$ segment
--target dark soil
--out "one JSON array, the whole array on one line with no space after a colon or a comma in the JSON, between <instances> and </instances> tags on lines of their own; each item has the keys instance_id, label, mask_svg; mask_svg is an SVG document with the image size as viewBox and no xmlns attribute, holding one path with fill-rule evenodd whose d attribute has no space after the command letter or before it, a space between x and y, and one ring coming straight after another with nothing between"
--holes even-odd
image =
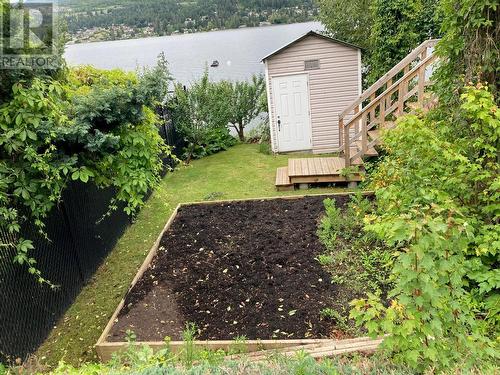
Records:
<instances>
[{"instance_id":1,"label":"dark soil","mask_svg":"<svg viewBox=\"0 0 500 375\"><path fill-rule=\"evenodd\" d=\"M329 275L314 258L325 250L316 235L318 222L324 211L323 202L325 196L294 199L283 199L205 204L182 207L173 223L162 239L158 253L142 277L126 297L125 304L110 334L109 341L122 341L128 328L135 332L138 341L161 341L167 336L179 341L185 322L194 322L199 330L199 339L231 339L242 335L249 339L266 339L321 338L338 337L344 335L334 321L321 319L320 311L337 303L343 292L341 287L331 283ZM333 197L341 208L348 202L348 195Z\"/></svg>"}]
</instances>

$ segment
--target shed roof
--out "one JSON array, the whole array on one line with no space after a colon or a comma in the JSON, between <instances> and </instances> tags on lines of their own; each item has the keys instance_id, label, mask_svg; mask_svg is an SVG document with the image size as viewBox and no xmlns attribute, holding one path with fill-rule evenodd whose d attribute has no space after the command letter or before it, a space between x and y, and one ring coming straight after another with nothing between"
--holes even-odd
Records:
<instances>
[{"instance_id":1,"label":"shed roof","mask_svg":"<svg viewBox=\"0 0 500 375\"><path fill-rule=\"evenodd\" d=\"M313 36L324 39L328 41L346 46L351 48L358 49L363 49L356 45L336 39L311 30L298 38L281 47L275 51L269 54L262 58L262 62L280 53L291 46L300 41L308 37L309 36Z\"/></svg>"}]
</instances>

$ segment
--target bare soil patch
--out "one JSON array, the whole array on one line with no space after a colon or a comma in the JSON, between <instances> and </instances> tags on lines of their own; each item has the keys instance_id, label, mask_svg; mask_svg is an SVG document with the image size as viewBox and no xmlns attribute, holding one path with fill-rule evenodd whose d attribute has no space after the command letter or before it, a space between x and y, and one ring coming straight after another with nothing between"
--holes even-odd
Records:
<instances>
[{"instance_id":1,"label":"bare soil patch","mask_svg":"<svg viewBox=\"0 0 500 375\"><path fill-rule=\"evenodd\" d=\"M107 341L123 341L127 328L135 332L138 341L160 341L169 335L173 341L182 339L181 333L186 322L194 322L199 330L199 339L220 340L244 336L248 339L342 338L346 334L331 320L322 319L319 312L326 307L339 306L339 300L348 301L341 286L332 284L329 275L315 259L324 249L316 234L319 220L324 212L323 202L325 195L293 199L258 200L224 203L200 204L181 207L172 225L162 238L160 247L150 266L126 297L124 305ZM349 195L332 196L342 208L348 201Z\"/></svg>"}]
</instances>

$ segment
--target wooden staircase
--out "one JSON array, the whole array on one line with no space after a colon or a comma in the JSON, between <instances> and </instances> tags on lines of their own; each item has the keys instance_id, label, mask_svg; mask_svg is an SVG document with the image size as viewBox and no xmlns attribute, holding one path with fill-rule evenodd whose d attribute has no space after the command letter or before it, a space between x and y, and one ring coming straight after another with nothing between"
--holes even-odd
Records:
<instances>
[{"instance_id":1,"label":"wooden staircase","mask_svg":"<svg viewBox=\"0 0 500 375\"><path fill-rule=\"evenodd\" d=\"M423 107L425 99L425 88L429 85L432 72L432 66L438 57L432 51L438 40L426 40L410 53L361 95L339 115L339 147L340 157L325 157L298 159L289 159L287 167L278 168L275 185L278 190L289 190L294 189L296 184L305 184L325 182L344 182L355 183L362 180L364 173L363 160L368 157L373 157L378 155L376 148L381 142L380 136L383 132L396 126L396 118L405 113L414 106Z\"/></svg>"}]
</instances>

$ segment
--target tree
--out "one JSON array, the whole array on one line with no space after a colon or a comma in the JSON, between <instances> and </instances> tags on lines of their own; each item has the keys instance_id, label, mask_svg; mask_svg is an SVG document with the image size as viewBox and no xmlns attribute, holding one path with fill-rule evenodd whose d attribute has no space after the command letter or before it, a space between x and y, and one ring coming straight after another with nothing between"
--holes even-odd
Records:
<instances>
[{"instance_id":1,"label":"tree","mask_svg":"<svg viewBox=\"0 0 500 375\"><path fill-rule=\"evenodd\" d=\"M367 63L369 71L368 82L373 83L409 53L413 49L424 40L438 36L439 23L436 14L438 1L433 0L373 0L373 25L370 38L370 55Z\"/></svg>"},{"instance_id":2,"label":"tree","mask_svg":"<svg viewBox=\"0 0 500 375\"><path fill-rule=\"evenodd\" d=\"M236 130L241 141L244 141L244 129L252 119L253 120L259 113L267 110L266 85L263 77L254 75L251 82L246 81L242 81L229 84L230 88L230 96L228 99L229 120L230 126Z\"/></svg>"},{"instance_id":3,"label":"tree","mask_svg":"<svg viewBox=\"0 0 500 375\"><path fill-rule=\"evenodd\" d=\"M374 0L318 0L319 6L319 19L325 26L329 34L334 38L347 42L352 43L364 48L369 52L370 48L370 37L373 23L372 6Z\"/></svg>"}]
</instances>

